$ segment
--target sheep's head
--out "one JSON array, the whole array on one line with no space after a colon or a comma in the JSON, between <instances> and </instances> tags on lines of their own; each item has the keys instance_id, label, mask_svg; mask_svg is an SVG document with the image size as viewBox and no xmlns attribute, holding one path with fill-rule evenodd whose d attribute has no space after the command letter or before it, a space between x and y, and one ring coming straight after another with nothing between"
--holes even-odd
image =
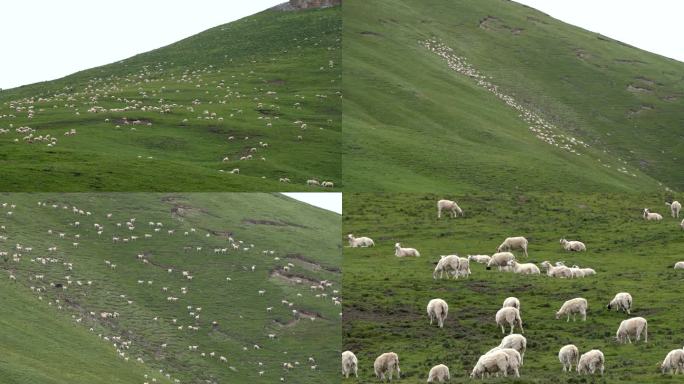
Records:
<instances>
[{"instance_id":1,"label":"sheep's head","mask_svg":"<svg viewBox=\"0 0 684 384\"><path fill-rule=\"evenodd\" d=\"M353 239L353 234L348 234L347 238L349 239Z\"/></svg>"},{"instance_id":2,"label":"sheep's head","mask_svg":"<svg viewBox=\"0 0 684 384\"><path fill-rule=\"evenodd\" d=\"M606 308L609 310L613 308L612 307L613 302L611 300L611 302L607 304Z\"/></svg>"},{"instance_id":3,"label":"sheep's head","mask_svg":"<svg viewBox=\"0 0 684 384\"><path fill-rule=\"evenodd\" d=\"M561 316L562 315L560 311L558 311L557 313L556 311L555 318L555 319L559 319Z\"/></svg>"},{"instance_id":4,"label":"sheep's head","mask_svg":"<svg viewBox=\"0 0 684 384\"><path fill-rule=\"evenodd\" d=\"M395 243L395 248L400 248L401 246L399 242Z\"/></svg>"}]
</instances>

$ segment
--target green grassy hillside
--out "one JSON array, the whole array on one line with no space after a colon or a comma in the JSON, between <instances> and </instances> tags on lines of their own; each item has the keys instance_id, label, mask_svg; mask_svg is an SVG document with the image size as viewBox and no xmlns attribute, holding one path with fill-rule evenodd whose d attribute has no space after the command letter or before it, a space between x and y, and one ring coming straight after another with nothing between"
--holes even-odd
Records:
<instances>
[{"instance_id":1,"label":"green grassy hillside","mask_svg":"<svg viewBox=\"0 0 684 384\"><path fill-rule=\"evenodd\" d=\"M356 191L479 191L483 189L499 191L525 190L548 191L651 191L665 187L680 190L684 185L677 173L682 161L678 153L684 149L682 124L684 100L683 64L558 21L527 6L504 0L449 0L403 1L346 1L343 12L344 24L344 137L343 177L347 188ZM465 60L483 78L475 79L449 67L445 58L425 47L424 41L433 41L453 50L448 54ZM510 96L523 110L514 108L478 83L477 79L496 87L498 94ZM543 131L519 116L531 112L542 121Z\"/></svg>"},{"instance_id":2,"label":"green grassy hillside","mask_svg":"<svg viewBox=\"0 0 684 384\"><path fill-rule=\"evenodd\" d=\"M343 232L374 238L375 248L344 248L344 302L343 349L351 349L359 358L360 382L374 382L372 363L381 352L398 352L404 384L425 382L430 367L442 363L450 367L453 383L473 382L468 377L479 356L499 344L502 335L493 318L507 296L520 298L527 348L520 379L507 381L519 383L578 383L589 382L612 383L671 383L679 380L661 375L657 365L671 349L682 348L684 337L679 287L684 276L671 267L684 258L679 221L670 217L658 195L578 194L468 194L457 199L466 217L437 219L435 202L442 196L409 194L345 194ZM440 254L492 254L504 237L521 235L529 239L529 257L522 262L562 261L596 269L596 275L579 279L559 279L546 276L526 276L486 269L484 265L471 263L471 278L455 280L433 280L432 273ZM627 314L607 311L605 305L620 291L630 292L634 300L632 316L643 316L649 321L649 342L620 346L614 341L616 329ZM603 379L578 378L576 373L564 374L557 359L558 349L569 342L577 345L581 353L597 347L605 353L606 371ZM585 297L589 303L587 322L566 322L553 317L564 301L575 297ZM428 300L442 297L450 306L444 329L429 325L426 309ZM588 249L586 253L568 253L559 248L560 237L584 241ZM394 242L419 249L420 258L396 258L393 252ZM645 222L639 215L645 206L665 216L661 223ZM503 382L499 378L485 382Z\"/></svg>"},{"instance_id":3,"label":"green grassy hillside","mask_svg":"<svg viewBox=\"0 0 684 384\"><path fill-rule=\"evenodd\" d=\"M2 383L88 383L99 382L144 383L143 374L156 372L158 382L203 383L230 383L279 382L300 383L325 382L338 378L340 307L335 305L340 279L340 216L278 195L260 194L5 194L0 197L0 261L3 313L0 317ZM171 377L163 380L160 373Z\"/></svg>"},{"instance_id":4,"label":"green grassy hillside","mask_svg":"<svg viewBox=\"0 0 684 384\"><path fill-rule=\"evenodd\" d=\"M0 91L0 191L31 191L247 191L304 190L308 179L328 180L340 185L341 102L340 98L341 30L341 10L337 8L287 12L269 10L234 22L216 27L171 45L104 66L80 72L62 79ZM279 178L290 178L291 184L279 183ZM228 172L240 168L239 176ZM252 160L239 160L250 155Z\"/></svg>"}]
</instances>

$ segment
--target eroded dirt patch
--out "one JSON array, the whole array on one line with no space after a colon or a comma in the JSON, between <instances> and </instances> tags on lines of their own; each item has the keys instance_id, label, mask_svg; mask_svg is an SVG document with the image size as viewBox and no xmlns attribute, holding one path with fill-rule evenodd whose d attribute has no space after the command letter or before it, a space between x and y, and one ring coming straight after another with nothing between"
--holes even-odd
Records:
<instances>
[{"instance_id":1,"label":"eroded dirt patch","mask_svg":"<svg viewBox=\"0 0 684 384\"><path fill-rule=\"evenodd\" d=\"M341 271L339 267L333 267L325 266L318 264L315 260L308 258L301 254L297 253L290 253L285 256L286 259L296 260L300 265L306 269L311 271L315 271L324 270L329 272L338 273Z\"/></svg>"}]
</instances>

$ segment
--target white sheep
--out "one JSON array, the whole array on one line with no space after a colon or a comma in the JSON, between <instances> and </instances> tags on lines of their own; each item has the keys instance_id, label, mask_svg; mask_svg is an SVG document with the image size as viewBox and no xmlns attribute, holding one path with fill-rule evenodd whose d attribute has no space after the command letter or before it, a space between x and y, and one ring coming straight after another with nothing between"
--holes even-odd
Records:
<instances>
[{"instance_id":1,"label":"white sheep","mask_svg":"<svg viewBox=\"0 0 684 384\"><path fill-rule=\"evenodd\" d=\"M662 374L669 373L675 374L680 373L684 373L684 349L676 349L669 352L666 356L660 367Z\"/></svg>"},{"instance_id":2,"label":"white sheep","mask_svg":"<svg viewBox=\"0 0 684 384\"><path fill-rule=\"evenodd\" d=\"M384 353L377 357L374 363L374 372L377 377L384 381L387 374L389 381L393 380L392 379L393 373L396 369L397 377L400 378L400 374L399 359L397 354L393 352Z\"/></svg>"},{"instance_id":3,"label":"white sheep","mask_svg":"<svg viewBox=\"0 0 684 384\"><path fill-rule=\"evenodd\" d=\"M499 252L492 255L489 262L487 264L487 269L491 269L494 266L498 267L499 271L501 271L502 267L507 266L509 262L515 258L513 254L509 252Z\"/></svg>"},{"instance_id":4,"label":"white sheep","mask_svg":"<svg viewBox=\"0 0 684 384\"><path fill-rule=\"evenodd\" d=\"M428 383L450 381L450 376L449 369L445 364L440 364L435 366L430 369L427 381Z\"/></svg>"},{"instance_id":5,"label":"white sheep","mask_svg":"<svg viewBox=\"0 0 684 384\"><path fill-rule=\"evenodd\" d=\"M467 257L468 259L477 263L483 264L487 264L491 260L491 256L487 255L468 255Z\"/></svg>"},{"instance_id":6,"label":"white sheep","mask_svg":"<svg viewBox=\"0 0 684 384\"><path fill-rule=\"evenodd\" d=\"M437 202L438 212L438 218L441 218L442 210L445 210L451 213L453 219L457 216L465 216L462 210L455 201L448 200L442 199Z\"/></svg>"},{"instance_id":7,"label":"white sheep","mask_svg":"<svg viewBox=\"0 0 684 384\"><path fill-rule=\"evenodd\" d=\"M523 326L519 310L513 307L503 307L497 311L495 318L497 326L500 326L502 330L502 334L506 332L504 326L506 322L511 328L510 334L513 334L514 329L516 325L520 327L521 333L525 334L524 333Z\"/></svg>"},{"instance_id":8,"label":"white sheep","mask_svg":"<svg viewBox=\"0 0 684 384\"><path fill-rule=\"evenodd\" d=\"M535 264L531 263L519 263L515 260L511 260L508 262L508 266L512 267L512 272L520 274L537 274L537 275L541 274L540 270Z\"/></svg>"},{"instance_id":9,"label":"white sheep","mask_svg":"<svg viewBox=\"0 0 684 384\"><path fill-rule=\"evenodd\" d=\"M334 183L330 181L323 181L321 184L322 187L327 187L332 188L334 187Z\"/></svg>"},{"instance_id":10,"label":"white sheep","mask_svg":"<svg viewBox=\"0 0 684 384\"><path fill-rule=\"evenodd\" d=\"M448 314L448 304L443 300L438 298L430 300L427 306L427 312L430 322L431 326L435 319L441 329Z\"/></svg>"},{"instance_id":11,"label":"white sheep","mask_svg":"<svg viewBox=\"0 0 684 384\"><path fill-rule=\"evenodd\" d=\"M584 243L580 241L575 241L573 240L569 241L561 237L560 242L561 246L567 251L573 251L577 252L586 251L586 247Z\"/></svg>"},{"instance_id":12,"label":"white sheep","mask_svg":"<svg viewBox=\"0 0 684 384\"><path fill-rule=\"evenodd\" d=\"M661 221L663 217L660 214L652 212L647 208L644 208L643 213L643 218L648 221Z\"/></svg>"},{"instance_id":13,"label":"white sheep","mask_svg":"<svg viewBox=\"0 0 684 384\"><path fill-rule=\"evenodd\" d=\"M604 366L605 360L604 354L599 350L594 349L582 354L577 364L576 371L581 375L582 373L593 374L598 370L602 376L605 368Z\"/></svg>"},{"instance_id":14,"label":"white sheep","mask_svg":"<svg viewBox=\"0 0 684 384\"><path fill-rule=\"evenodd\" d=\"M672 217L674 218L678 218L679 217L679 213L681 210L681 203L680 203L676 200L671 203L666 203L670 208Z\"/></svg>"},{"instance_id":15,"label":"white sheep","mask_svg":"<svg viewBox=\"0 0 684 384\"><path fill-rule=\"evenodd\" d=\"M520 301L515 297L509 297L504 300L502 307L510 307L517 308L519 311L520 309Z\"/></svg>"},{"instance_id":16,"label":"white sheep","mask_svg":"<svg viewBox=\"0 0 684 384\"><path fill-rule=\"evenodd\" d=\"M470 375L471 379L478 377L484 380L485 374L497 374L501 372L503 376L507 376L508 369L510 365L509 361L510 359L507 353L500 350L496 350L481 356L478 360Z\"/></svg>"},{"instance_id":17,"label":"white sheep","mask_svg":"<svg viewBox=\"0 0 684 384\"><path fill-rule=\"evenodd\" d=\"M684 230L684 218L680 223L680 227Z\"/></svg>"},{"instance_id":18,"label":"white sheep","mask_svg":"<svg viewBox=\"0 0 684 384\"><path fill-rule=\"evenodd\" d=\"M348 236L349 246L353 248L358 247L371 247L375 245L373 240L371 238L367 237L359 237L357 238L352 235L354 234L348 234Z\"/></svg>"},{"instance_id":19,"label":"white sheep","mask_svg":"<svg viewBox=\"0 0 684 384\"><path fill-rule=\"evenodd\" d=\"M419 257L420 253L414 248L402 248L400 244L401 243L395 243L395 256L400 257L412 256Z\"/></svg>"},{"instance_id":20,"label":"white sheep","mask_svg":"<svg viewBox=\"0 0 684 384\"><path fill-rule=\"evenodd\" d=\"M588 303L586 299L582 298L575 298L565 302L561 307L557 313L556 311L555 318L558 319L563 316L567 316L567 323L570 319L570 315L573 315L573 321L576 321L576 314L578 313L582 315L582 320L586 322L586 312L588 308Z\"/></svg>"},{"instance_id":21,"label":"white sheep","mask_svg":"<svg viewBox=\"0 0 684 384\"><path fill-rule=\"evenodd\" d=\"M684 269L684 261L680 261L676 263L675 262L674 269Z\"/></svg>"},{"instance_id":22,"label":"white sheep","mask_svg":"<svg viewBox=\"0 0 684 384\"><path fill-rule=\"evenodd\" d=\"M630 310L632 305L632 297L629 293L625 292L621 292L616 294L614 298L608 303L607 307L608 311L614 308L618 311L622 310L628 314L630 314Z\"/></svg>"},{"instance_id":23,"label":"white sheep","mask_svg":"<svg viewBox=\"0 0 684 384\"><path fill-rule=\"evenodd\" d=\"M519 334L511 334L504 337L498 347L503 349L504 348L511 348L517 351L520 355L520 365L523 365L524 356L526 349L526 339L523 335Z\"/></svg>"},{"instance_id":24,"label":"white sheep","mask_svg":"<svg viewBox=\"0 0 684 384\"><path fill-rule=\"evenodd\" d=\"M318 180L314 179L310 179L306 182L308 186L320 186L320 182Z\"/></svg>"},{"instance_id":25,"label":"white sheep","mask_svg":"<svg viewBox=\"0 0 684 384\"><path fill-rule=\"evenodd\" d=\"M570 268L563 265L555 266L551 265L549 261L543 261L540 265L547 270L547 276L553 277L568 278L572 278L574 275Z\"/></svg>"},{"instance_id":26,"label":"white sheep","mask_svg":"<svg viewBox=\"0 0 684 384\"><path fill-rule=\"evenodd\" d=\"M563 366L563 372L571 372L573 364L577 367L579 363L579 357L580 357L578 348L574 344L570 344L562 347L559 352L558 356L559 360Z\"/></svg>"},{"instance_id":27,"label":"white sheep","mask_svg":"<svg viewBox=\"0 0 684 384\"><path fill-rule=\"evenodd\" d=\"M347 379L352 372L358 379L358 360L354 353L348 350L342 353L342 373Z\"/></svg>"},{"instance_id":28,"label":"white sheep","mask_svg":"<svg viewBox=\"0 0 684 384\"><path fill-rule=\"evenodd\" d=\"M631 339L630 336L634 336L636 340L634 341L639 341L642 333L644 334L644 342L648 341L648 330L647 320L642 317L634 317L629 319L622 321L616 333L616 337L617 341L623 343L626 341L631 343Z\"/></svg>"},{"instance_id":29,"label":"white sheep","mask_svg":"<svg viewBox=\"0 0 684 384\"><path fill-rule=\"evenodd\" d=\"M523 251L524 254L527 258L528 254L528 241L525 237L520 236L516 237L508 237L497 247L496 252L510 251L518 249Z\"/></svg>"},{"instance_id":30,"label":"white sheep","mask_svg":"<svg viewBox=\"0 0 684 384\"><path fill-rule=\"evenodd\" d=\"M442 255L435 268L433 272L433 279L435 279L438 271L440 275L440 280L443 276L443 273L446 272L448 279L450 274L456 278L461 277L468 277L471 273L469 266L469 260L465 258L461 258L456 255Z\"/></svg>"}]
</instances>

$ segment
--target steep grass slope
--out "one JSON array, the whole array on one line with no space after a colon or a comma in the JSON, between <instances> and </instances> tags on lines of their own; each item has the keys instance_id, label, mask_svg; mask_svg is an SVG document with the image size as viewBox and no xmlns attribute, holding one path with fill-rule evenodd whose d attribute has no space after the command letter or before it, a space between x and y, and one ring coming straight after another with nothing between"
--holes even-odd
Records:
<instances>
[{"instance_id":1,"label":"steep grass slope","mask_svg":"<svg viewBox=\"0 0 684 384\"><path fill-rule=\"evenodd\" d=\"M337 8L285 12L269 10L234 22L213 28L174 44L101 67L84 71L58 80L0 91L0 190L9 191L233 191L303 190L307 179L331 180L340 184L340 127L341 123L340 78L341 11ZM290 178L293 184L278 183L279 178ZM236 168L240 169L240 175L227 173Z\"/></svg>"},{"instance_id":2,"label":"steep grass slope","mask_svg":"<svg viewBox=\"0 0 684 384\"><path fill-rule=\"evenodd\" d=\"M3 292L0 334L3 374L12 383L48 382L52 383L141 382L144 372L161 372L179 383L227 383L280 382L299 383L326 382L337 378L340 340L340 307L334 304L339 289L340 241L340 217L279 195L257 194L6 194L0 197L0 264Z\"/></svg>"},{"instance_id":3,"label":"steep grass slope","mask_svg":"<svg viewBox=\"0 0 684 384\"><path fill-rule=\"evenodd\" d=\"M372 366L374 359L382 352L393 351L399 354L404 383L424 383L430 367L442 363L450 367L453 383L473 382L468 377L479 356L499 344L502 335L493 318L507 296L520 298L527 348L520 379L503 381L521 383L578 383L585 382L618 383L670 383L678 380L660 374L657 365L671 349L682 348L684 337L679 287L684 276L671 267L683 258L682 233L677 221L666 214L662 223L646 222L639 216L643 207L665 214L665 207L658 195L572 194L473 194L460 196L458 201L465 212L464 218L436 218L436 196L409 194L345 194L344 232L374 238L375 248L344 248L344 291L343 348L356 352L360 365L360 382L374 382ZM559 279L546 276L525 276L485 269L484 265L471 263L471 278L455 280L433 280L432 273L440 254L491 254L505 237L523 235L530 239L529 256L521 262L561 261L595 269L598 275L577 279ZM647 344L618 345L614 339L616 330L627 314L607 311L605 305L620 291L630 292L634 299L632 316L643 316L649 321L649 339ZM576 344L582 353L597 347L606 354L606 372L604 378L579 378L575 372L563 374L557 356L560 347L569 343ZM553 317L564 301L575 297L585 297L589 303L587 322L566 322ZM429 325L426 309L428 300L442 297L450 306L444 329ZM585 241L587 253L568 253L560 249L560 237ZM400 259L393 255L394 242L419 249L422 257ZM499 382L503 379L489 379L484 382Z\"/></svg>"},{"instance_id":4,"label":"steep grass slope","mask_svg":"<svg viewBox=\"0 0 684 384\"><path fill-rule=\"evenodd\" d=\"M343 12L344 24L343 50L344 134L343 177L348 188L355 191L385 190L400 191L462 191L493 190L584 191L639 191L661 189L660 183L677 191L684 186L676 173L682 164L684 87L684 64L652 54L559 21L533 9L507 0L421 1L346 1ZM428 50L425 41L445 48Z\"/></svg>"}]
</instances>

